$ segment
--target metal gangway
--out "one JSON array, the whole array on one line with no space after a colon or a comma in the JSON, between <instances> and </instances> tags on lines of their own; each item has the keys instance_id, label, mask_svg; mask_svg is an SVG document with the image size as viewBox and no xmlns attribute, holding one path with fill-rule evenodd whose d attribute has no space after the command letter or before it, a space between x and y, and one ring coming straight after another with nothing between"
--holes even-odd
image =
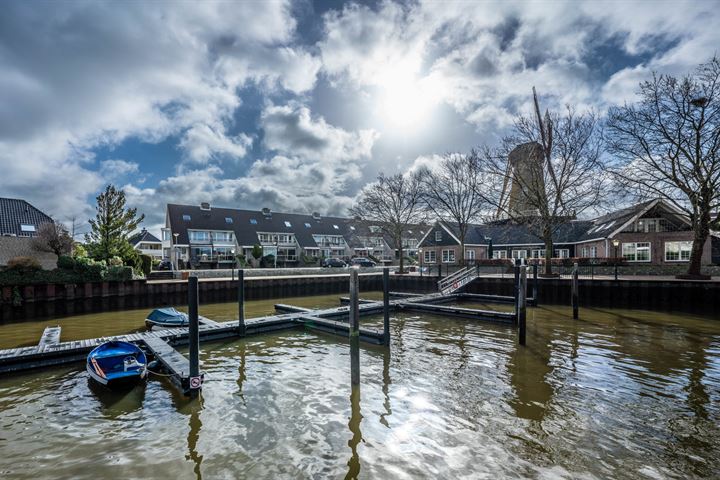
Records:
<instances>
[{"instance_id":1,"label":"metal gangway","mask_svg":"<svg viewBox=\"0 0 720 480\"><path fill-rule=\"evenodd\" d=\"M477 268L473 266L469 266L461 269L447 277L438 281L438 290L444 295L456 292L479 276L479 273Z\"/></svg>"}]
</instances>

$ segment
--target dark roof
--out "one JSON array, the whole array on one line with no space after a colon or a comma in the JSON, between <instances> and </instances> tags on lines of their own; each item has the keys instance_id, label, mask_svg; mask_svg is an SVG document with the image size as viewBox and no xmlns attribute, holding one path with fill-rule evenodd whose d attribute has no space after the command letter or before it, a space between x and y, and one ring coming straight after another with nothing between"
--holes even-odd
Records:
<instances>
[{"instance_id":1,"label":"dark roof","mask_svg":"<svg viewBox=\"0 0 720 480\"><path fill-rule=\"evenodd\" d=\"M169 225L173 233L179 233L177 241L180 244L189 244L187 229L212 230L234 230L238 245L245 246L250 246L258 243L257 232L285 233L294 234L300 247L318 247L311 235L315 234L330 235L345 235L349 228L348 219L336 217L321 217L317 219L308 214L301 214L272 212L270 216L264 215L261 211L236 209L219 207L212 207L208 210L202 210L200 206L168 204L167 209ZM190 221L183 220L183 215L190 215ZM232 224L227 222L227 218L231 219ZM285 222L290 222L288 227Z\"/></svg>"},{"instance_id":2,"label":"dark roof","mask_svg":"<svg viewBox=\"0 0 720 480\"><path fill-rule=\"evenodd\" d=\"M607 214L596 218L591 222L592 224L583 235L580 236L577 241L582 241L601 238L605 238L610 235L628 221L639 214L657 200L652 200L643 202Z\"/></svg>"},{"instance_id":3,"label":"dark roof","mask_svg":"<svg viewBox=\"0 0 720 480\"><path fill-rule=\"evenodd\" d=\"M0 235L31 236L35 235L40 225L53 222L53 219L24 200L18 199L0 198ZM35 227L35 232L22 231L21 225L31 225Z\"/></svg>"},{"instance_id":4,"label":"dark roof","mask_svg":"<svg viewBox=\"0 0 720 480\"><path fill-rule=\"evenodd\" d=\"M162 243L159 239L143 228L141 231L131 236L128 241L132 246L136 246L139 242L151 242Z\"/></svg>"},{"instance_id":5,"label":"dark roof","mask_svg":"<svg viewBox=\"0 0 720 480\"><path fill-rule=\"evenodd\" d=\"M39 251L34 248L34 239L26 237L9 237L5 236L0 238L0 266L6 266L9 260L16 257L25 256L36 258L40 263L43 269L50 270L56 268L57 260L57 256L51 252Z\"/></svg>"}]
</instances>

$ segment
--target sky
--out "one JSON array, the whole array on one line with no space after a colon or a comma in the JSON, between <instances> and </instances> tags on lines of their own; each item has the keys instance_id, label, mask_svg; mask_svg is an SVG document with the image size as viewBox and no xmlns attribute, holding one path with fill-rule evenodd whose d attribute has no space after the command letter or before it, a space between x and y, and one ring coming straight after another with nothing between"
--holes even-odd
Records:
<instances>
[{"instance_id":1,"label":"sky","mask_svg":"<svg viewBox=\"0 0 720 480\"><path fill-rule=\"evenodd\" d=\"M199 204L303 213L345 214L362 187L380 174L404 173L417 164L436 162L442 153L466 151L475 146L495 144L510 129L514 115L530 112L533 86L537 87L543 108L560 108L567 104L604 113L609 106L633 101L638 83L656 72L681 75L714 56L720 45L720 1L592 1L588 2L384 1L352 2L327 1L119 2L5 0L0 15L0 196L24 199L61 221L85 222L94 215L95 197L109 182L124 189L129 204L146 215L145 226L159 234L167 203Z\"/></svg>"}]
</instances>

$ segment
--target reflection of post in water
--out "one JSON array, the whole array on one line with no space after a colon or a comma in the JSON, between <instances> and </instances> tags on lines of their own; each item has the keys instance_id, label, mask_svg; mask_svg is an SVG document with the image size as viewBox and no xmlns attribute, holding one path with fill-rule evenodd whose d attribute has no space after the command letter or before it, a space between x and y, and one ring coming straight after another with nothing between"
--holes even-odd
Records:
<instances>
[{"instance_id":1,"label":"reflection of post in water","mask_svg":"<svg viewBox=\"0 0 720 480\"><path fill-rule=\"evenodd\" d=\"M392 382L390 376L390 349L383 349L383 385L382 389L384 396L383 406L386 412L380 415L380 423L389 428L387 417L392 415L389 393L389 386Z\"/></svg>"},{"instance_id":2,"label":"reflection of post in water","mask_svg":"<svg viewBox=\"0 0 720 480\"><path fill-rule=\"evenodd\" d=\"M545 339L538 336L537 341L531 343L531 345L520 348L516 348L511 356L508 368L510 375L510 381L515 393L514 398L509 402L518 417L542 422L548 406L554 394L553 388L546 380L554 368L550 364L551 349L550 338Z\"/></svg>"},{"instance_id":3,"label":"reflection of post in water","mask_svg":"<svg viewBox=\"0 0 720 480\"><path fill-rule=\"evenodd\" d=\"M347 463L348 469L345 479L357 479L360 472L360 461L357 448L362 439L362 435L360 427L362 419L360 408L360 387L353 384L350 397L351 405L351 416L348 425L352 436L348 443L352 453L351 457Z\"/></svg>"},{"instance_id":4,"label":"reflection of post in water","mask_svg":"<svg viewBox=\"0 0 720 480\"><path fill-rule=\"evenodd\" d=\"M349 317L349 335L351 363L351 379L352 385L360 385L359 341L359 282L357 270L353 269L350 275L350 294Z\"/></svg>"},{"instance_id":5,"label":"reflection of post in water","mask_svg":"<svg viewBox=\"0 0 720 480\"><path fill-rule=\"evenodd\" d=\"M189 403L187 406L190 412L189 421L189 430L187 438L188 452L186 455L186 460L191 460L194 464L194 472L197 480L202 480L201 465L203 459L203 455L200 455L197 450L197 445L200 435L202 424L200 417L200 413L202 409L202 399L197 400Z\"/></svg>"},{"instance_id":6,"label":"reflection of post in water","mask_svg":"<svg viewBox=\"0 0 720 480\"><path fill-rule=\"evenodd\" d=\"M246 379L246 350L247 346L244 340L240 342L239 348L240 362L238 370L238 378L237 382L238 386L238 394L242 400L244 406L246 404L244 396L243 387L244 382Z\"/></svg>"}]
</instances>

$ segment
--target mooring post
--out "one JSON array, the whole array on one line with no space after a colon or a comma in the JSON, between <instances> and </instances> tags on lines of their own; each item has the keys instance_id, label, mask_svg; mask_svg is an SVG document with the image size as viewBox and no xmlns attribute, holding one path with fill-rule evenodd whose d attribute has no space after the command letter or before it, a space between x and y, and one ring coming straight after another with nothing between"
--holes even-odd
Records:
<instances>
[{"instance_id":1,"label":"mooring post","mask_svg":"<svg viewBox=\"0 0 720 480\"><path fill-rule=\"evenodd\" d=\"M351 354L351 381L352 385L360 385L359 341L359 288L358 271L354 268L350 273L350 294L349 317L349 334Z\"/></svg>"},{"instance_id":2,"label":"mooring post","mask_svg":"<svg viewBox=\"0 0 720 480\"><path fill-rule=\"evenodd\" d=\"M383 316L384 320L383 327L383 340L385 345L388 346L390 345L390 317L389 294L389 268L384 266L383 271Z\"/></svg>"},{"instance_id":3,"label":"mooring post","mask_svg":"<svg viewBox=\"0 0 720 480\"><path fill-rule=\"evenodd\" d=\"M201 384L199 362L199 327L198 306L199 302L198 287L198 278L191 275L188 279L188 301L189 323L188 335L189 347L189 383L188 396L194 397L198 394Z\"/></svg>"},{"instance_id":4,"label":"mooring post","mask_svg":"<svg viewBox=\"0 0 720 480\"><path fill-rule=\"evenodd\" d=\"M239 321L238 330L240 336L245 336L246 332L245 319L244 290L244 269L238 269L238 309Z\"/></svg>"},{"instance_id":5,"label":"mooring post","mask_svg":"<svg viewBox=\"0 0 720 480\"><path fill-rule=\"evenodd\" d=\"M536 308L539 304L538 297L538 268L539 270L538 264L534 264L533 267L533 295L534 305Z\"/></svg>"},{"instance_id":6,"label":"mooring post","mask_svg":"<svg viewBox=\"0 0 720 480\"><path fill-rule=\"evenodd\" d=\"M518 336L518 341L520 345L526 345L526 325L527 287L527 266L522 266L520 267L515 267L519 269L518 298L517 312Z\"/></svg>"},{"instance_id":7,"label":"mooring post","mask_svg":"<svg viewBox=\"0 0 720 480\"><path fill-rule=\"evenodd\" d=\"M519 259L516 259L514 269L514 300L516 312L515 323L517 323L517 314L519 307L519 290L520 268L520 263Z\"/></svg>"},{"instance_id":8,"label":"mooring post","mask_svg":"<svg viewBox=\"0 0 720 480\"><path fill-rule=\"evenodd\" d=\"M578 263L574 263L573 271L572 274L571 289L573 316L574 319L578 319L578 312L579 306L578 304L579 300L578 296L579 292Z\"/></svg>"}]
</instances>

